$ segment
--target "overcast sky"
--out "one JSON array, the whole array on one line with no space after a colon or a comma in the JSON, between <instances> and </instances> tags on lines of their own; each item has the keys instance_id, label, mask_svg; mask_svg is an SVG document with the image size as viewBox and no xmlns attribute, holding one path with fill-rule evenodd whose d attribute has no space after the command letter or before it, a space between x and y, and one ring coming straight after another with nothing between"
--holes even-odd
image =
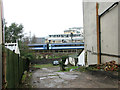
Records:
<instances>
[{"instance_id":1,"label":"overcast sky","mask_svg":"<svg viewBox=\"0 0 120 90\"><path fill-rule=\"evenodd\" d=\"M62 34L64 31L65 30L72 27L79 27L83 26L83 19L82 0L3 0L4 8L4 16L8 25L9 26L12 22L16 22L18 24L23 24L24 28L24 32L28 34L26 35L29 35L30 30L33 36L34 33L37 37L42 37L46 36L50 34Z\"/></svg>"}]
</instances>

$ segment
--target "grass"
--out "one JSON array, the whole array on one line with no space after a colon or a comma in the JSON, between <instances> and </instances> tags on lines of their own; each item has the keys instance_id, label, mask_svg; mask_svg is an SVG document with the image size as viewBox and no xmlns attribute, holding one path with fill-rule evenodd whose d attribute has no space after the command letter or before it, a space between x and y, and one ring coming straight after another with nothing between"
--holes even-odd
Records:
<instances>
[{"instance_id":1,"label":"grass","mask_svg":"<svg viewBox=\"0 0 120 90\"><path fill-rule=\"evenodd\" d=\"M67 68L66 67L66 71L70 71L72 69L77 69L79 67L77 66L71 66Z\"/></svg>"},{"instance_id":2,"label":"grass","mask_svg":"<svg viewBox=\"0 0 120 90\"><path fill-rule=\"evenodd\" d=\"M22 82L24 82L27 76L27 71L24 71L24 75L22 77Z\"/></svg>"},{"instance_id":3,"label":"grass","mask_svg":"<svg viewBox=\"0 0 120 90\"><path fill-rule=\"evenodd\" d=\"M93 67L89 67L81 66L80 67L76 66L69 66L65 68L67 70L63 71L59 70L58 72L68 72L72 69L76 71L83 72L85 72L89 70L98 71L98 69Z\"/></svg>"},{"instance_id":4,"label":"grass","mask_svg":"<svg viewBox=\"0 0 120 90\"><path fill-rule=\"evenodd\" d=\"M31 84L30 86L30 81L32 74L33 73L27 72L22 76L22 78L21 82L23 82L19 84L18 88L32 88Z\"/></svg>"},{"instance_id":5,"label":"grass","mask_svg":"<svg viewBox=\"0 0 120 90\"><path fill-rule=\"evenodd\" d=\"M80 72L84 72L88 70L85 66L80 66L78 70Z\"/></svg>"},{"instance_id":6,"label":"grass","mask_svg":"<svg viewBox=\"0 0 120 90\"><path fill-rule=\"evenodd\" d=\"M65 68L65 71L58 70L60 71L57 72L68 72L72 69L77 69L79 67L77 66L69 66Z\"/></svg>"},{"instance_id":7,"label":"grass","mask_svg":"<svg viewBox=\"0 0 120 90\"><path fill-rule=\"evenodd\" d=\"M26 77L25 73L22 77L22 81L25 81Z\"/></svg>"},{"instance_id":8,"label":"grass","mask_svg":"<svg viewBox=\"0 0 120 90\"><path fill-rule=\"evenodd\" d=\"M39 65L41 64L37 64L32 66L35 68L43 68L54 67L53 64L45 64Z\"/></svg>"}]
</instances>

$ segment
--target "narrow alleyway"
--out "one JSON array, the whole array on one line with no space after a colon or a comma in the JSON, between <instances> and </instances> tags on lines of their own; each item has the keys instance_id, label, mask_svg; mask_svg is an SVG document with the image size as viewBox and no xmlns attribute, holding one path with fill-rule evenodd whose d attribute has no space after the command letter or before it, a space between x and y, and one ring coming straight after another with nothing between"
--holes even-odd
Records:
<instances>
[{"instance_id":1,"label":"narrow alleyway","mask_svg":"<svg viewBox=\"0 0 120 90\"><path fill-rule=\"evenodd\" d=\"M88 72L74 72L76 71L68 72L57 72L60 70L59 67L52 67L48 68L45 68L39 69L33 72L32 77L30 81L30 85L34 88L118 88L118 80L116 79L114 79L104 75L103 76L99 75L96 76L91 74Z\"/></svg>"}]
</instances>

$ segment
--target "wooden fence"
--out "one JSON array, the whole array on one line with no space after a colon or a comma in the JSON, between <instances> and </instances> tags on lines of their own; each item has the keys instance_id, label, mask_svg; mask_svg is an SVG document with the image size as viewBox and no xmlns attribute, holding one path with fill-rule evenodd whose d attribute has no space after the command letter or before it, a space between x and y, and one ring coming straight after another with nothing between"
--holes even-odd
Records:
<instances>
[{"instance_id":1,"label":"wooden fence","mask_svg":"<svg viewBox=\"0 0 120 90\"><path fill-rule=\"evenodd\" d=\"M0 90L2 89L2 45L0 43Z\"/></svg>"},{"instance_id":2,"label":"wooden fence","mask_svg":"<svg viewBox=\"0 0 120 90\"><path fill-rule=\"evenodd\" d=\"M27 61L28 60L22 60L19 56L19 55L14 53L14 52L10 50L5 48L4 50L5 54L5 65L4 63L5 67L4 65L5 70L4 68L5 72L4 70L5 74L6 86L6 88L17 88L21 80L23 74L25 70L28 70L29 66L27 65L29 65Z\"/></svg>"}]
</instances>

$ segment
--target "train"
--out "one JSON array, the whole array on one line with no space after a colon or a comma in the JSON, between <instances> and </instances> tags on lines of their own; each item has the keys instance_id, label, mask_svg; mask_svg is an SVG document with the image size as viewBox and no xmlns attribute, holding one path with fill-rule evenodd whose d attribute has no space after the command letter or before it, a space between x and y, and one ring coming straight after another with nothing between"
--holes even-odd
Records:
<instances>
[{"instance_id":1,"label":"train","mask_svg":"<svg viewBox=\"0 0 120 90\"><path fill-rule=\"evenodd\" d=\"M36 50L58 50L63 49L61 50L66 49L84 49L84 43L49 43L45 44L28 44L29 49Z\"/></svg>"}]
</instances>

